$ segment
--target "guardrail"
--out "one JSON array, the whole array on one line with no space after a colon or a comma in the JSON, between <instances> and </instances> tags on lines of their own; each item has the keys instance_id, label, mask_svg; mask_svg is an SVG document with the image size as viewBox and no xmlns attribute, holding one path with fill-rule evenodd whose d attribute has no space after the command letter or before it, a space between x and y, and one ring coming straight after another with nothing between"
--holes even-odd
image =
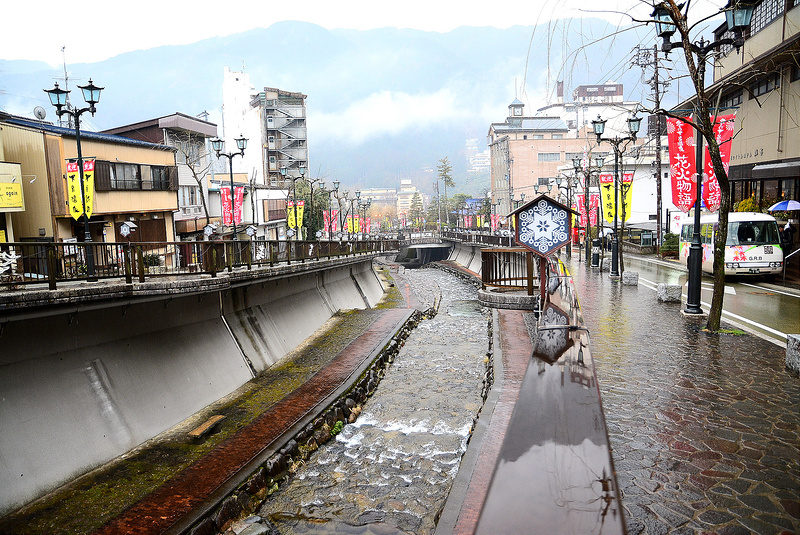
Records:
<instances>
[{"instance_id":1,"label":"guardrail","mask_svg":"<svg viewBox=\"0 0 800 535\"><path fill-rule=\"evenodd\" d=\"M481 277L484 288L490 286L507 289L525 289L529 295L533 295L534 281L537 271L534 267L533 252L521 247L498 249L481 249Z\"/></svg>"},{"instance_id":2,"label":"guardrail","mask_svg":"<svg viewBox=\"0 0 800 535\"><path fill-rule=\"evenodd\" d=\"M0 289L15 289L22 285L48 283L50 289L55 289L60 282L123 278L130 284L134 278L143 283L147 277L155 277L206 274L213 276L224 270L231 271L235 268L281 264L367 253L377 253L399 249L398 240L332 241L237 241L159 242L92 242L88 243L42 242L0 243Z\"/></svg>"},{"instance_id":3,"label":"guardrail","mask_svg":"<svg viewBox=\"0 0 800 535\"><path fill-rule=\"evenodd\" d=\"M505 236L493 234L461 231L441 231L441 238L457 240L464 243L472 243L500 247L514 247L514 240L512 235Z\"/></svg>"}]
</instances>

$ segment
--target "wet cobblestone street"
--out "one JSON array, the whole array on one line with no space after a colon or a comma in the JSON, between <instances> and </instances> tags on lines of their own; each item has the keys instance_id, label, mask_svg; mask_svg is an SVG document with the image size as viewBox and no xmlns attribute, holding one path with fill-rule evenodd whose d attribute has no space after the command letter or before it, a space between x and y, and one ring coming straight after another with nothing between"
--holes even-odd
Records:
<instances>
[{"instance_id":1,"label":"wet cobblestone street","mask_svg":"<svg viewBox=\"0 0 800 535\"><path fill-rule=\"evenodd\" d=\"M751 335L708 334L689 324L680 316L680 304L658 303L655 292L643 286L625 286L610 280L607 273L592 272L576 261L570 265L591 340L610 438L629 531L633 535L689 534L752 535L796 534L800 526L800 380L784 368L785 349Z\"/></svg>"}]
</instances>

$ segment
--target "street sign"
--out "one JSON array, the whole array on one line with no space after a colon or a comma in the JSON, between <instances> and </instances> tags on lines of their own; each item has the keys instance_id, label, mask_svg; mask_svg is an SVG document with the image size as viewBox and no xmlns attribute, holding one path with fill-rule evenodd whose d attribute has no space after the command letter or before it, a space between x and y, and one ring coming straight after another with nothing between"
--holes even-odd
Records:
<instances>
[{"instance_id":1,"label":"street sign","mask_svg":"<svg viewBox=\"0 0 800 535\"><path fill-rule=\"evenodd\" d=\"M564 205L555 201L546 195L541 195L514 212L517 243L543 257L550 255L570 242L571 216L574 212Z\"/></svg>"}]
</instances>

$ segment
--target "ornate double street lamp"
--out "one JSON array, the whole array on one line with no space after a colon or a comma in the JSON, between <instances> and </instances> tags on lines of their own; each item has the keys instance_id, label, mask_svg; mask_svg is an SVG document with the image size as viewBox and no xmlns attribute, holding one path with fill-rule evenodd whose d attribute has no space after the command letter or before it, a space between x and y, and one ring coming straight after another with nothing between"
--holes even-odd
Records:
<instances>
[{"instance_id":1,"label":"ornate double street lamp","mask_svg":"<svg viewBox=\"0 0 800 535\"><path fill-rule=\"evenodd\" d=\"M622 153L628 143L635 142L637 134L640 128L641 118L634 116L627 119L629 135L622 137L603 138L601 137L604 132L606 120L601 119L599 114L597 120L592 120L593 131L596 136L598 144L603 141L610 143L613 147L615 156L614 167L614 233L612 243L612 260L610 276L616 278L620 277L619 266L619 241L617 225L618 217L619 191L619 167Z\"/></svg>"},{"instance_id":2,"label":"ornate double street lamp","mask_svg":"<svg viewBox=\"0 0 800 535\"><path fill-rule=\"evenodd\" d=\"M333 241L333 233L334 229L333 218L333 201L329 197L329 240ZM333 181L333 190L330 192L337 201L337 220L339 219L338 192L340 184L340 181ZM338 225L335 226L338 228Z\"/></svg>"},{"instance_id":3,"label":"ornate double street lamp","mask_svg":"<svg viewBox=\"0 0 800 535\"><path fill-rule=\"evenodd\" d=\"M225 147L224 140L217 138L211 140L212 148L215 152L218 158L222 157L226 157L229 161L230 186L231 212L231 218L233 230L232 240L236 240L237 231L236 227L235 206L235 196L234 181L232 165L233 158L238 155L243 157L248 140L240 134L240 137L235 139L236 144L239 151L230 153L223 152Z\"/></svg>"},{"instance_id":4,"label":"ornate double street lamp","mask_svg":"<svg viewBox=\"0 0 800 535\"><path fill-rule=\"evenodd\" d=\"M584 237L584 244L586 261L588 264L591 260L591 249L589 246L591 240L590 225L590 204L589 191L590 181L593 171L599 175L604 162L604 157L594 157L595 167L589 166L583 168L583 158L573 158L573 164L576 178L581 171L584 176L584 211L586 219L586 227Z\"/></svg>"},{"instance_id":5,"label":"ornate double street lamp","mask_svg":"<svg viewBox=\"0 0 800 535\"><path fill-rule=\"evenodd\" d=\"M749 27L754 9L761 0L730 0L724 9L728 29L734 33L734 38L722 38L712 42L707 42L701 37L698 42L691 43L688 37L687 12L680 13L685 4L676 4L672 0L656 4L651 15L655 20L657 36L662 38L662 50L667 54L674 48L684 48L688 64L692 53L696 56L696 76L694 80L697 91L698 106L695 126L697 133L695 146L696 152L696 196L694 206L694 219L692 240L687 261L688 274L687 302L684 312L688 314L703 314L701 307L702 250L700 230L700 222L703 173L703 130L710 131L710 107L705 95L704 81L707 56L718 48L727 45L733 45L738 52L744 41L743 32ZM680 28L681 40L673 43L670 38ZM688 11L688 1L685 9Z\"/></svg>"},{"instance_id":6,"label":"ornate double street lamp","mask_svg":"<svg viewBox=\"0 0 800 535\"><path fill-rule=\"evenodd\" d=\"M305 165L300 165L298 169L300 174L300 177L291 177L293 187L292 192L294 221L297 231L295 232L293 228L289 230L294 234L290 234L290 238L294 235L295 242L299 239L300 227L299 221L297 219L297 208L296 185L296 181L299 179L303 179L305 172ZM288 171L287 167L281 167L280 172L285 181Z\"/></svg>"},{"instance_id":7,"label":"ornate double street lamp","mask_svg":"<svg viewBox=\"0 0 800 535\"><path fill-rule=\"evenodd\" d=\"M86 191L84 181L84 168L81 143L80 122L80 116L88 110L94 117L96 110L95 105L99 102L100 92L105 88L95 86L90 77L88 85L78 86L82 91L84 99L89 106L81 109L71 109L67 103L67 97L70 91L61 89L56 81L53 89L44 90L48 95L52 105L56 107L56 116L71 115L75 121L75 127L77 154L77 158L84 223L84 239L86 250L87 274L90 280L95 280L94 254L89 226L89 216L87 210L87 194L91 196L91 192Z\"/></svg>"}]
</instances>

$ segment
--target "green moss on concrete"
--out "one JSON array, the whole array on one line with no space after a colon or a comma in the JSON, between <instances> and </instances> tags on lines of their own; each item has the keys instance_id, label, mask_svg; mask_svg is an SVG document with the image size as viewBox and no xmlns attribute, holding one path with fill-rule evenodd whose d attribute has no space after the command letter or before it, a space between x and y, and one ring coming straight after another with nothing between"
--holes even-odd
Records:
<instances>
[{"instance_id":1,"label":"green moss on concrete","mask_svg":"<svg viewBox=\"0 0 800 535\"><path fill-rule=\"evenodd\" d=\"M238 430L251 422L305 382L327 364L354 339L367 329L378 316L368 311L345 311L337 314L316 333L274 366L223 400L203 410L194 421L190 420L160 435L136 450L97 469L16 512L0 519L0 532L4 535L30 534L75 535L94 531L192 464ZM186 434L211 414L221 414L227 417L219 431L199 441L191 440ZM391 297L381 308L391 308L390 303L397 303L398 299Z\"/></svg>"}]
</instances>

